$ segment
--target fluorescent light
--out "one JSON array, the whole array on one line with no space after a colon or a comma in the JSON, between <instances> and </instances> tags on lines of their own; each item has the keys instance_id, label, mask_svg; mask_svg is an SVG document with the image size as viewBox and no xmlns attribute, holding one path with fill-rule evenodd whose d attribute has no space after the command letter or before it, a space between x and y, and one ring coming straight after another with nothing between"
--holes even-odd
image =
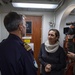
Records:
<instances>
[{"instance_id":1,"label":"fluorescent light","mask_svg":"<svg viewBox=\"0 0 75 75\"><path fill-rule=\"evenodd\" d=\"M46 9L54 9L59 5L55 4L45 4L33 3L13 3L11 4L15 7L26 8L33 8Z\"/></svg>"}]
</instances>

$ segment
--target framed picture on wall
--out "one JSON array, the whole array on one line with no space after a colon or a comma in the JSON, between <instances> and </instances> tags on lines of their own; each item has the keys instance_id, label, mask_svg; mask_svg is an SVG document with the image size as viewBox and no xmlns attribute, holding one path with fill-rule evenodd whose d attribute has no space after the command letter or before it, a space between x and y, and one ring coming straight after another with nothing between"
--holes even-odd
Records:
<instances>
[{"instance_id":1,"label":"framed picture on wall","mask_svg":"<svg viewBox=\"0 0 75 75\"><path fill-rule=\"evenodd\" d=\"M26 21L26 34L31 34L32 32L32 22L30 21Z\"/></svg>"}]
</instances>

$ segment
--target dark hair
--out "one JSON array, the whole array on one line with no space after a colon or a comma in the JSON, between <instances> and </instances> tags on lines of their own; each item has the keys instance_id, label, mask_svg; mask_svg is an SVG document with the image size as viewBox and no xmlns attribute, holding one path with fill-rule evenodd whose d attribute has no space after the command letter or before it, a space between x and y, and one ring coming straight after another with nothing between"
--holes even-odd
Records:
<instances>
[{"instance_id":1,"label":"dark hair","mask_svg":"<svg viewBox=\"0 0 75 75\"><path fill-rule=\"evenodd\" d=\"M22 23L22 15L18 14L15 12L10 12L5 16L4 21L4 25L8 32L11 32L17 30L20 23Z\"/></svg>"},{"instance_id":2,"label":"dark hair","mask_svg":"<svg viewBox=\"0 0 75 75\"><path fill-rule=\"evenodd\" d=\"M54 31L56 36L56 38L57 36L59 40L60 35L59 31L56 29L50 29L49 32L52 31ZM57 41L58 41L58 40L57 39Z\"/></svg>"},{"instance_id":3,"label":"dark hair","mask_svg":"<svg viewBox=\"0 0 75 75\"><path fill-rule=\"evenodd\" d=\"M75 35L75 27L73 28L69 28L68 32L66 33L69 35Z\"/></svg>"}]
</instances>

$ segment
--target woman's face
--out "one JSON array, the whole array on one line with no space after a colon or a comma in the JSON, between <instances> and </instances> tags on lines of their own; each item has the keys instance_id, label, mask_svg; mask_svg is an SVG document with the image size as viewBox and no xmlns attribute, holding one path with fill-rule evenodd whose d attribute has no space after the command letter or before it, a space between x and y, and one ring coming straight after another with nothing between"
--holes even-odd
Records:
<instances>
[{"instance_id":1,"label":"woman's face","mask_svg":"<svg viewBox=\"0 0 75 75\"><path fill-rule=\"evenodd\" d=\"M57 39L58 39L55 34L55 31L52 31L52 30L48 32L48 39L50 44L55 44Z\"/></svg>"}]
</instances>

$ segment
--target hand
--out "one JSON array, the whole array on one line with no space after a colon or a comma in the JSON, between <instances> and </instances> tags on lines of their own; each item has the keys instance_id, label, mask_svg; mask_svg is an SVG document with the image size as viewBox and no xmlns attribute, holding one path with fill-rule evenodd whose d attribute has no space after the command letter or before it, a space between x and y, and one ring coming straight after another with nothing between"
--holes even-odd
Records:
<instances>
[{"instance_id":1,"label":"hand","mask_svg":"<svg viewBox=\"0 0 75 75\"><path fill-rule=\"evenodd\" d=\"M69 58L73 58L71 59L75 58L75 53L70 52L69 51L67 55Z\"/></svg>"},{"instance_id":2,"label":"hand","mask_svg":"<svg viewBox=\"0 0 75 75\"><path fill-rule=\"evenodd\" d=\"M52 71L51 70L51 64L47 64L45 67L45 71L48 72Z\"/></svg>"}]
</instances>

